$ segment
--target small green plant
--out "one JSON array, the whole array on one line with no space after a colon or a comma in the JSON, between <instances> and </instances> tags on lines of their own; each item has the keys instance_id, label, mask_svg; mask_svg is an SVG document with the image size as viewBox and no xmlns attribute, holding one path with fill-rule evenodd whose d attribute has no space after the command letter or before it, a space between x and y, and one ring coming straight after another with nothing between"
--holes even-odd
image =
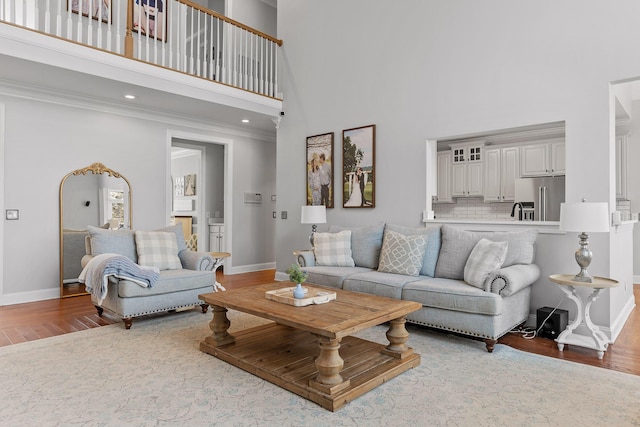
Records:
<instances>
[{"instance_id":1,"label":"small green plant","mask_svg":"<svg viewBox=\"0 0 640 427\"><path fill-rule=\"evenodd\" d=\"M289 280L293 283L298 284L302 284L307 278L307 273L303 272L300 268L298 264L292 264L290 268L286 270L286 272L289 276Z\"/></svg>"}]
</instances>

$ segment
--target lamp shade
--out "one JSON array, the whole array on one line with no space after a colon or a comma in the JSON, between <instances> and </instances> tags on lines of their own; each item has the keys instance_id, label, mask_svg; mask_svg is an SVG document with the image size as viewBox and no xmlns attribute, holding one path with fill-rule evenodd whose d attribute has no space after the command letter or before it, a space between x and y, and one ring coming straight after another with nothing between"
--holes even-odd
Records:
<instances>
[{"instance_id":1,"label":"lamp shade","mask_svg":"<svg viewBox=\"0 0 640 427\"><path fill-rule=\"evenodd\" d=\"M604 202L575 202L573 203L562 203L560 213L560 222L559 229L563 231L576 232L609 232L609 214L608 203Z\"/></svg>"},{"instance_id":2,"label":"lamp shade","mask_svg":"<svg viewBox=\"0 0 640 427\"><path fill-rule=\"evenodd\" d=\"M322 224L326 223L326 207L323 205L313 205L311 206L302 206L301 213L301 224Z\"/></svg>"}]
</instances>

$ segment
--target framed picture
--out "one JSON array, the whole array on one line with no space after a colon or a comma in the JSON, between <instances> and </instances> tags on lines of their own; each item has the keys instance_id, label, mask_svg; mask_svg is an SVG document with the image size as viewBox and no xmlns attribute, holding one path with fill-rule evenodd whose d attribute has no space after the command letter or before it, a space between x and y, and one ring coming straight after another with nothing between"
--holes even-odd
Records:
<instances>
[{"instance_id":1,"label":"framed picture","mask_svg":"<svg viewBox=\"0 0 640 427\"><path fill-rule=\"evenodd\" d=\"M328 208L334 208L333 171L333 156L334 132L308 137L306 138L306 168L307 172L306 197L306 205L324 205Z\"/></svg>"},{"instance_id":2,"label":"framed picture","mask_svg":"<svg viewBox=\"0 0 640 427\"><path fill-rule=\"evenodd\" d=\"M174 195L178 197L183 197L185 194L185 182L184 177L180 176L175 178L174 191Z\"/></svg>"},{"instance_id":3,"label":"framed picture","mask_svg":"<svg viewBox=\"0 0 640 427\"><path fill-rule=\"evenodd\" d=\"M362 127L343 130L343 175L342 179L343 189L343 207L348 208L375 208L375 186L376 182L375 173L375 124Z\"/></svg>"},{"instance_id":4,"label":"framed picture","mask_svg":"<svg viewBox=\"0 0 640 427\"><path fill-rule=\"evenodd\" d=\"M94 19L100 19L106 23L111 22L112 13L111 0L71 0L71 11L74 13L79 13L80 5L81 4L83 16L90 16Z\"/></svg>"},{"instance_id":5,"label":"framed picture","mask_svg":"<svg viewBox=\"0 0 640 427\"><path fill-rule=\"evenodd\" d=\"M196 175L194 174L189 174L184 177L184 195L187 196L195 196L196 194Z\"/></svg>"},{"instance_id":6,"label":"framed picture","mask_svg":"<svg viewBox=\"0 0 640 427\"><path fill-rule=\"evenodd\" d=\"M167 27L167 18L165 6L166 0L133 0L133 31L143 35L148 35L150 39L156 39L162 41L166 41Z\"/></svg>"}]
</instances>

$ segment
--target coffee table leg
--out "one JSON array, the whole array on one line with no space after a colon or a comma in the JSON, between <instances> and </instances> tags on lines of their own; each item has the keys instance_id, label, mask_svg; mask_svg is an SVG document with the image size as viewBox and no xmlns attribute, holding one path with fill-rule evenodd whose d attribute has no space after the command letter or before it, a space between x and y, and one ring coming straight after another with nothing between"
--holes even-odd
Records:
<instances>
[{"instance_id":1,"label":"coffee table leg","mask_svg":"<svg viewBox=\"0 0 640 427\"><path fill-rule=\"evenodd\" d=\"M315 361L315 365L319 373L315 379L310 381L310 386L328 394L333 394L349 386L351 380L344 380L340 373L344 365L344 361L339 354L340 340L336 339L331 339L324 337L319 337L319 341L320 353L318 357Z\"/></svg>"},{"instance_id":2,"label":"coffee table leg","mask_svg":"<svg viewBox=\"0 0 640 427\"><path fill-rule=\"evenodd\" d=\"M213 333L210 337L205 338L205 342L214 346L221 346L235 342L235 337L229 334L228 331L230 324L226 314L228 310L224 307L212 305L213 317L212 321L208 324Z\"/></svg>"},{"instance_id":3,"label":"coffee table leg","mask_svg":"<svg viewBox=\"0 0 640 427\"><path fill-rule=\"evenodd\" d=\"M409 334L405 327L406 321L406 317L402 317L390 321L390 325L386 335L390 343L383 351L383 353L398 358L402 359L414 353L412 348L408 347L406 343L408 340Z\"/></svg>"}]
</instances>

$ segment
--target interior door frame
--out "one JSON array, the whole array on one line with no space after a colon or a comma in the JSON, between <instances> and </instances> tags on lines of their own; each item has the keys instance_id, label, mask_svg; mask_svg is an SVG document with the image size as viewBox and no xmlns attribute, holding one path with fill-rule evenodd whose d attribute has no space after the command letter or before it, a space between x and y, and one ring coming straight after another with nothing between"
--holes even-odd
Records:
<instances>
[{"instance_id":1,"label":"interior door frame","mask_svg":"<svg viewBox=\"0 0 640 427\"><path fill-rule=\"evenodd\" d=\"M167 130L166 153L166 175L165 182L172 182L171 173L171 148L175 139L213 144L223 145L224 149L224 210L226 251L232 254L230 257L225 260L225 272L231 272L233 269L233 258L232 243L233 226L232 221L233 199L232 195L233 181L233 140L219 137L208 134L201 134L176 130ZM199 234L204 233L208 233L208 224L205 215L204 203L200 203L200 207L196 209L197 215L199 216L197 229ZM172 212L172 185L167 185L166 194L166 210L167 226ZM203 178L197 178L197 185L201 185L202 191L206 191ZM203 174L206 166L204 154L201 159L201 166ZM200 251L208 252L208 247L203 249L199 248ZM188 143L181 142L182 145L188 145Z\"/></svg>"}]
</instances>

